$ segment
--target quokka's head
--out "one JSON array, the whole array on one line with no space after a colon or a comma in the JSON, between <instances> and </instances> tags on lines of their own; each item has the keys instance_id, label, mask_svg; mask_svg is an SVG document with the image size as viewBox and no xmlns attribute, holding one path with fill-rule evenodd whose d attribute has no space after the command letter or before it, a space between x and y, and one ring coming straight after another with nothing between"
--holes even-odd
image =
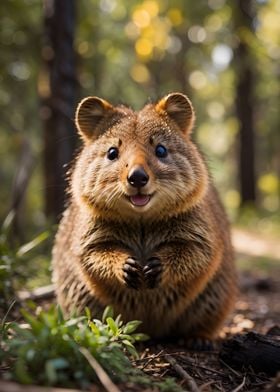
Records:
<instances>
[{"instance_id":1,"label":"quokka's head","mask_svg":"<svg viewBox=\"0 0 280 392\"><path fill-rule=\"evenodd\" d=\"M125 106L114 106L102 99L95 97L84 98L78 106L76 113L76 124L78 131L84 142L84 146L74 168L72 180L72 193L78 203L82 203L89 207L95 216L110 219L162 219L183 212L196 205L204 196L208 180L206 168L200 155L195 146L191 141L190 136L195 117L191 102L185 95L178 93L173 93L166 96L156 103L147 105L139 112L135 112Z\"/></svg>"}]
</instances>

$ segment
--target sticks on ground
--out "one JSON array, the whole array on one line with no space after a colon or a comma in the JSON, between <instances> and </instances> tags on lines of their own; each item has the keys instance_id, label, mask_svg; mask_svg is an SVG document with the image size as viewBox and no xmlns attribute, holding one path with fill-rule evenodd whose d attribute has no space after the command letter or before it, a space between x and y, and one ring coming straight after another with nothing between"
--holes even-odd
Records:
<instances>
[{"instance_id":1,"label":"sticks on ground","mask_svg":"<svg viewBox=\"0 0 280 392\"><path fill-rule=\"evenodd\" d=\"M190 391L191 392L199 392L199 389L195 381L177 362L174 357L173 357L169 354L165 354L164 357L165 359L172 367L177 373L186 383Z\"/></svg>"},{"instance_id":2,"label":"sticks on ground","mask_svg":"<svg viewBox=\"0 0 280 392\"><path fill-rule=\"evenodd\" d=\"M81 346L80 351L85 357L95 372L98 378L106 390L106 391L111 392L121 392L119 388L115 385L104 370L96 360L90 353L87 349L86 349L82 347Z\"/></svg>"}]
</instances>

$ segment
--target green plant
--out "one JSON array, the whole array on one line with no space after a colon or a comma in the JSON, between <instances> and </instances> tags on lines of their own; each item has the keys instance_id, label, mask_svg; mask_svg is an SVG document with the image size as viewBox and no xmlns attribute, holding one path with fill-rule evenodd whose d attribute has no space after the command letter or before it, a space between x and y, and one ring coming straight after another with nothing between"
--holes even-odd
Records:
<instances>
[{"instance_id":1,"label":"green plant","mask_svg":"<svg viewBox=\"0 0 280 392\"><path fill-rule=\"evenodd\" d=\"M106 308L102 320L91 320L90 312L86 309L86 315L68 319L64 318L59 308L52 307L47 311L40 310L35 317L30 311L22 310L25 324L10 323L2 324L0 346L0 362L9 367L4 377L26 384L35 384L87 388L93 383L98 382L98 378L87 357L92 356L114 382L136 382L144 385L151 384L152 380L140 370L132 366L128 356L129 355L137 358L138 354L134 346L135 342L147 339L146 335L134 332L141 322L133 321L124 324L119 316L113 320L111 308ZM157 390L165 390L165 383L156 382ZM176 389L176 384L172 381Z\"/></svg>"},{"instance_id":2,"label":"green plant","mask_svg":"<svg viewBox=\"0 0 280 392\"><path fill-rule=\"evenodd\" d=\"M7 230L4 224L0 231L0 317L2 308L6 312L9 305L9 299L14 297L14 292L12 282L12 267L14 263L14 255L8 242L7 235Z\"/></svg>"},{"instance_id":3,"label":"green plant","mask_svg":"<svg viewBox=\"0 0 280 392\"><path fill-rule=\"evenodd\" d=\"M11 226L13 215L10 213L5 220L0 230L0 318L5 313L16 297L16 290L20 288L21 286L20 282L24 282L32 280L31 278L32 274L32 265L36 264L36 257L33 253L31 258L30 256L30 252L38 251L38 249L50 236L50 231L45 231L36 236L33 240L20 246L11 240Z\"/></svg>"}]
</instances>

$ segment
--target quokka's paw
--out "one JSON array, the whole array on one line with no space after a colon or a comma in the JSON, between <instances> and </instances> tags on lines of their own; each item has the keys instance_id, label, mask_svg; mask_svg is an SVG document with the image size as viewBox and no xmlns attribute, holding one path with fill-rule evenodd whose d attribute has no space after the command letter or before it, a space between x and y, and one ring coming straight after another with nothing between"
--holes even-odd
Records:
<instances>
[{"instance_id":1,"label":"quokka's paw","mask_svg":"<svg viewBox=\"0 0 280 392\"><path fill-rule=\"evenodd\" d=\"M154 288L159 284L161 276L162 269L162 265L160 259L156 257L151 257L147 262L143 269L144 279L148 288Z\"/></svg>"},{"instance_id":2,"label":"quokka's paw","mask_svg":"<svg viewBox=\"0 0 280 392\"><path fill-rule=\"evenodd\" d=\"M140 287L142 283L142 276L141 278L142 272L142 267L136 259L132 257L128 257L123 267L123 277L125 282L128 287L138 290Z\"/></svg>"}]
</instances>

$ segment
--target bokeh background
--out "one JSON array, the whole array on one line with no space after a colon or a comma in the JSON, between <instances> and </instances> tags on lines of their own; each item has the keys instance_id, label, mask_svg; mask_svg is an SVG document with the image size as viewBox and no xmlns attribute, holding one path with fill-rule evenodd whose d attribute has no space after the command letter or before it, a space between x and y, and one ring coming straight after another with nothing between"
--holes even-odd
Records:
<instances>
[{"instance_id":1,"label":"bokeh background","mask_svg":"<svg viewBox=\"0 0 280 392\"><path fill-rule=\"evenodd\" d=\"M180 91L188 95L194 103L197 119L193 136L205 153L213 176L234 227L241 231L276 241L280 232L280 131L280 90L279 86L280 32L280 0L146 0L142 1L130 0L11 0L0 3L0 40L1 46L0 69L0 158L0 218L2 222L0 276L4 278L13 271L14 285L29 287L50 282L50 255L52 239L65 202L65 175L72 157L79 145L73 123L75 107L82 97L96 95L115 103L125 103L139 110L148 100L154 100L172 91ZM277 258L276 249L267 242L271 259Z\"/></svg>"}]
</instances>

